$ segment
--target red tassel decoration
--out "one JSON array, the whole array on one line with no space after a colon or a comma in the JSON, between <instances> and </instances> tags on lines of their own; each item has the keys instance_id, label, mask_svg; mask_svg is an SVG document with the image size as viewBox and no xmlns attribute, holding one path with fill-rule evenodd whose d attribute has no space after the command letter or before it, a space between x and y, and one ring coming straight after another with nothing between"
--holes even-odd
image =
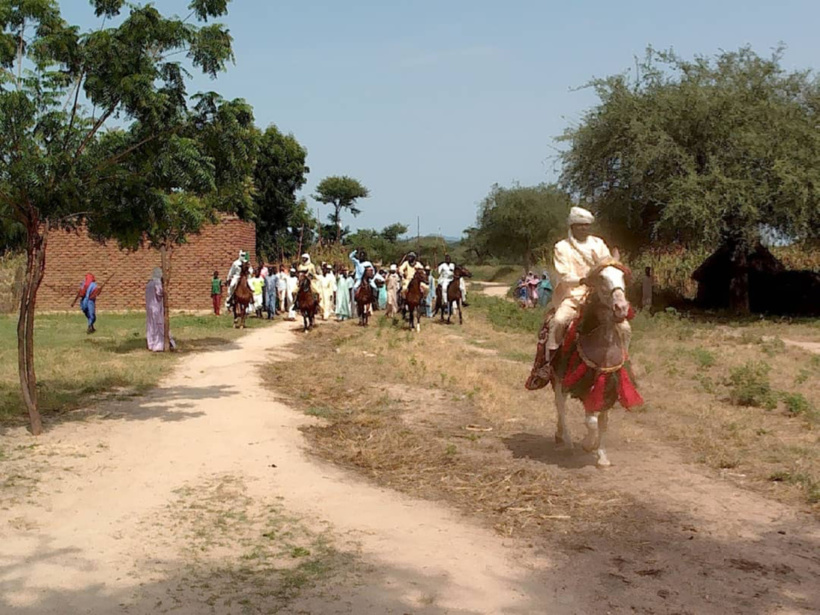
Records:
<instances>
[{"instance_id":1,"label":"red tassel decoration","mask_svg":"<svg viewBox=\"0 0 820 615\"><path fill-rule=\"evenodd\" d=\"M584 401L585 410L588 412L598 412L603 409L604 403L604 396L606 385L607 374L603 373L599 375L589 393Z\"/></svg>"},{"instance_id":2,"label":"red tassel decoration","mask_svg":"<svg viewBox=\"0 0 820 615\"><path fill-rule=\"evenodd\" d=\"M620 404L627 410L644 404L644 400L633 384L627 370L622 368L619 372L619 384L618 395Z\"/></svg>"},{"instance_id":3,"label":"red tassel decoration","mask_svg":"<svg viewBox=\"0 0 820 615\"><path fill-rule=\"evenodd\" d=\"M578 367L571 371L568 370L562 382L563 387L568 389L574 386L587 373L588 367L582 360L577 366ZM576 354L573 359L578 355Z\"/></svg>"}]
</instances>

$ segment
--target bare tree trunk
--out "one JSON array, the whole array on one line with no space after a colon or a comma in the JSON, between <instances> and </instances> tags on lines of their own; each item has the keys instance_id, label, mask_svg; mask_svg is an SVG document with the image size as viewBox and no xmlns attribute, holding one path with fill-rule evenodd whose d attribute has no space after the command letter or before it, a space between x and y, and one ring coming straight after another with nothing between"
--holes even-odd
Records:
<instances>
[{"instance_id":1,"label":"bare tree trunk","mask_svg":"<svg viewBox=\"0 0 820 615\"><path fill-rule=\"evenodd\" d=\"M34 364L34 323L36 296L43 277L48 231L48 223L41 232L36 218L29 225L27 236L27 252L26 269L22 285L17 331L18 351L18 369L23 399L29 414L32 435L39 435L43 432L42 422L37 403L36 376Z\"/></svg>"},{"instance_id":2,"label":"bare tree trunk","mask_svg":"<svg viewBox=\"0 0 820 615\"><path fill-rule=\"evenodd\" d=\"M164 351L169 353L172 349L171 347L170 324L170 309L169 292L171 273L171 263L172 249L162 245L160 249L162 276L162 282L163 292L162 296L163 308L163 327Z\"/></svg>"},{"instance_id":3,"label":"bare tree trunk","mask_svg":"<svg viewBox=\"0 0 820 615\"><path fill-rule=\"evenodd\" d=\"M296 256L297 260L302 253L303 244L304 230L304 223L301 227L300 232L298 248L298 252Z\"/></svg>"},{"instance_id":4,"label":"bare tree trunk","mask_svg":"<svg viewBox=\"0 0 820 615\"><path fill-rule=\"evenodd\" d=\"M335 220L337 233L336 234L336 243L338 246L341 242L341 216L340 218L341 206L336 204L335 211Z\"/></svg>"}]
</instances>

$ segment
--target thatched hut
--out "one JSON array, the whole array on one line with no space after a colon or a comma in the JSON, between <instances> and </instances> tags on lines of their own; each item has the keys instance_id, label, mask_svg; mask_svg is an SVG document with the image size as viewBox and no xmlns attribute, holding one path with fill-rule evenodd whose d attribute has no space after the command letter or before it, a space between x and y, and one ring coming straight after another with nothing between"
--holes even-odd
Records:
<instances>
[{"instance_id":1,"label":"thatched hut","mask_svg":"<svg viewBox=\"0 0 820 615\"><path fill-rule=\"evenodd\" d=\"M698 284L697 305L705 309L726 309L732 305L732 294L739 286L748 286L749 309L754 313L785 315L820 315L820 274L810 271L790 271L763 245L759 245L742 259L736 257L736 250L730 245L722 246L706 259L691 276Z\"/></svg>"}]
</instances>

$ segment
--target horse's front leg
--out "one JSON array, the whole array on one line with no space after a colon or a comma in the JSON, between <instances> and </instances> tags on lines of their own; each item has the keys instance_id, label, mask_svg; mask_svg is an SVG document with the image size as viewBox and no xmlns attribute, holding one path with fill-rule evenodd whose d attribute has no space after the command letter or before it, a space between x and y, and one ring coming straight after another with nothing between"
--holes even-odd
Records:
<instances>
[{"instance_id":1,"label":"horse's front leg","mask_svg":"<svg viewBox=\"0 0 820 615\"><path fill-rule=\"evenodd\" d=\"M608 410L604 410L599 413L598 426L598 437L597 460L597 467L609 467L611 464L606 453L604 444L605 438L608 428Z\"/></svg>"},{"instance_id":2,"label":"horse's front leg","mask_svg":"<svg viewBox=\"0 0 820 615\"><path fill-rule=\"evenodd\" d=\"M555 398L555 402L557 417L557 424L555 436L555 440L556 444L562 445L568 450L572 450L573 446L572 438L566 416L567 394L560 383L553 382Z\"/></svg>"},{"instance_id":3,"label":"horse's front leg","mask_svg":"<svg viewBox=\"0 0 820 615\"><path fill-rule=\"evenodd\" d=\"M597 414L598 413L586 412L584 421L587 431L586 435L582 442L583 449L587 452L591 452L597 449L600 441L599 436L599 418Z\"/></svg>"},{"instance_id":4,"label":"horse's front leg","mask_svg":"<svg viewBox=\"0 0 820 615\"><path fill-rule=\"evenodd\" d=\"M462 301L460 298L457 302L458 313L459 317L459 324L463 326L462 305Z\"/></svg>"}]
</instances>

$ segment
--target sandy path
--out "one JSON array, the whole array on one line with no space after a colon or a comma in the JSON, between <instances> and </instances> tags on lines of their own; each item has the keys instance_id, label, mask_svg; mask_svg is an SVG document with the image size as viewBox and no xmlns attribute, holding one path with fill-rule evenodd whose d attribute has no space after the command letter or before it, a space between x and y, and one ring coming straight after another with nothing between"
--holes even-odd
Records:
<instances>
[{"instance_id":1,"label":"sandy path","mask_svg":"<svg viewBox=\"0 0 820 615\"><path fill-rule=\"evenodd\" d=\"M546 580L545 571L552 563L504 546L498 537L437 504L415 500L363 483L344 472L307 458L298 427L310 419L273 400L255 376L256 369L296 338L289 325L281 324L256 331L221 349L189 357L159 389L141 400L109 405L107 419L61 423L40 440L42 468L38 490L24 502L0 511L0 613L152 613L166 610L169 593L182 591L173 612L199 614L204 606L188 602L197 595L186 575L188 562L179 545L187 539L184 530L174 531L174 504L181 490L219 476L237 477L249 497L260 503L275 501L315 526L329 522L330 532L342 541L358 545L357 552L371 572L361 582L334 589L330 596L302 598L295 613L576 613L585 610ZM217 613L243 612L241 604L208 610ZM9 441L30 442L24 432L9 434Z\"/></svg>"},{"instance_id":2,"label":"sandy path","mask_svg":"<svg viewBox=\"0 0 820 615\"><path fill-rule=\"evenodd\" d=\"M477 290L482 293L492 297L506 298L508 292L510 288L510 285L502 283L482 282L473 282L472 284L477 287Z\"/></svg>"}]
</instances>

